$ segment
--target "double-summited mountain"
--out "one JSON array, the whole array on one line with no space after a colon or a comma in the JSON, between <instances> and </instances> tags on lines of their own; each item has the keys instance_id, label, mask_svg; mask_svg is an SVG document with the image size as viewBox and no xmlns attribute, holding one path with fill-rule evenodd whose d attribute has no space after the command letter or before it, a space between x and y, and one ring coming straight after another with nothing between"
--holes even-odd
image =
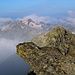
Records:
<instances>
[{"instance_id":1,"label":"double-summited mountain","mask_svg":"<svg viewBox=\"0 0 75 75\"><path fill-rule=\"evenodd\" d=\"M29 70L28 75L75 75L75 34L73 34L69 31L65 29L62 27L57 26L57 27L54 28L50 31L45 34L35 38L30 42L25 43L21 43L16 46L17 48L17 54L23 58L31 67Z\"/></svg>"},{"instance_id":2,"label":"double-summited mountain","mask_svg":"<svg viewBox=\"0 0 75 75\"><path fill-rule=\"evenodd\" d=\"M33 21L31 19L27 19L23 21L20 20L16 22L8 22L3 25L0 29L0 38L14 39L20 39L26 41L29 41L35 37L36 37L47 32L49 29L49 25L51 24L48 25L43 22L41 22L38 24L37 24ZM47 28L48 28L48 29L47 30ZM22 38L23 39L21 39L21 38Z\"/></svg>"},{"instance_id":3,"label":"double-summited mountain","mask_svg":"<svg viewBox=\"0 0 75 75\"><path fill-rule=\"evenodd\" d=\"M71 28L72 27L70 23L66 23L56 24L45 23L41 21L38 23L36 23L30 19L25 19L27 20L23 20L22 23L24 23L24 24L29 26L33 28L44 30L49 31L55 27L56 26L61 26L67 29Z\"/></svg>"},{"instance_id":4,"label":"double-summited mountain","mask_svg":"<svg viewBox=\"0 0 75 75\"><path fill-rule=\"evenodd\" d=\"M21 22L23 21L16 21L18 22L10 23L5 23L4 27L3 25L2 28L0 30L0 38L14 39L19 39L26 41L28 41L35 37L36 37L44 33L45 33L45 31L36 29L37 28L31 27L30 26L23 23ZM23 39L21 39L21 38L22 38Z\"/></svg>"},{"instance_id":5,"label":"double-summited mountain","mask_svg":"<svg viewBox=\"0 0 75 75\"><path fill-rule=\"evenodd\" d=\"M30 27L43 30L44 28L47 32L47 27L49 31L49 28L50 24L42 22L41 20L40 23L36 23L30 19L27 19L21 22L24 23L24 24L29 26Z\"/></svg>"},{"instance_id":6,"label":"double-summited mountain","mask_svg":"<svg viewBox=\"0 0 75 75\"><path fill-rule=\"evenodd\" d=\"M70 26L71 25L59 24L54 24L52 25L48 23L45 23L41 21L38 23L36 23L30 19L27 19L22 21L21 20L12 22L8 22L3 25L0 29L0 38L3 37L3 38L14 39L20 39L26 41L29 41L35 37L39 36L40 35L45 33L50 30L56 26L59 26L57 25L62 26L66 28L69 28ZM21 38L22 38L23 39L21 39Z\"/></svg>"}]
</instances>

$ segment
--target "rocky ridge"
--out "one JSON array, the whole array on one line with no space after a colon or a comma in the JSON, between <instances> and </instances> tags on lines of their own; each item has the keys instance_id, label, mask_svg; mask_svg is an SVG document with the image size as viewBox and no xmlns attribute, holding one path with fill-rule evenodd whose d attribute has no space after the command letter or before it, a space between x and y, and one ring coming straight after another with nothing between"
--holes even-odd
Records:
<instances>
[{"instance_id":1,"label":"rocky ridge","mask_svg":"<svg viewBox=\"0 0 75 75\"><path fill-rule=\"evenodd\" d=\"M54 28L50 31L45 34L35 38L30 42L25 43L21 43L16 46L17 48L17 54L23 58L31 67L29 70L28 75L75 75L75 34L73 34L69 31L65 29L62 27L57 26L57 27Z\"/></svg>"}]
</instances>

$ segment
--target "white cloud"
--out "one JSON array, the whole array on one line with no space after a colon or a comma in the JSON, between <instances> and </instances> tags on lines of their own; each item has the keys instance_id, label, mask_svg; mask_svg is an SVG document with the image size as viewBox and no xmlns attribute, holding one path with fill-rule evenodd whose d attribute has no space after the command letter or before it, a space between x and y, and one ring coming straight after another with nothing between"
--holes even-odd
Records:
<instances>
[{"instance_id":1,"label":"white cloud","mask_svg":"<svg viewBox=\"0 0 75 75\"><path fill-rule=\"evenodd\" d=\"M5 22L14 20L15 19L9 18L0 18L0 22Z\"/></svg>"},{"instance_id":2,"label":"white cloud","mask_svg":"<svg viewBox=\"0 0 75 75\"><path fill-rule=\"evenodd\" d=\"M41 21L45 22L46 23L54 23L63 22L63 20L54 18L55 17L44 16L46 17L35 15L37 14L32 14L28 16L27 16L22 19L19 20L31 19L35 22L38 23Z\"/></svg>"},{"instance_id":3,"label":"white cloud","mask_svg":"<svg viewBox=\"0 0 75 75\"><path fill-rule=\"evenodd\" d=\"M18 43L16 40L12 41L14 40L9 40L1 38L0 39L0 63L1 63L5 60L10 56L15 53L16 53L16 46Z\"/></svg>"},{"instance_id":4,"label":"white cloud","mask_svg":"<svg viewBox=\"0 0 75 75\"><path fill-rule=\"evenodd\" d=\"M17 19L7 18L1 18L0 16L0 29L1 27L4 23L12 21L11 22L17 21Z\"/></svg>"},{"instance_id":5,"label":"white cloud","mask_svg":"<svg viewBox=\"0 0 75 75\"><path fill-rule=\"evenodd\" d=\"M67 18L66 21L68 21L72 24L71 25L75 27L75 18Z\"/></svg>"},{"instance_id":6,"label":"white cloud","mask_svg":"<svg viewBox=\"0 0 75 75\"><path fill-rule=\"evenodd\" d=\"M13 18L0 18L0 24L2 24L2 22L12 21L16 20L14 21L18 20L22 20L22 21L26 19L30 19L30 18L36 23L40 23L38 22L42 21L46 23L54 24L63 23L67 23L68 25L68 23L72 25L73 26L75 26L75 17L73 16L75 13L75 12L70 10L68 11L67 11L70 16L66 17L65 20L61 18L59 19L58 19L54 17L45 16L41 16L34 14L32 14L23 18L11 19Z\"/></svg>"},{"instance_id":7,"label":"white cloud","mask_svg":"<svg viewBox=\"0 0 75 75\"><path fill-rule=\"evenodd\" d=\"M75 17L75 11L73 11L69 10L68 13L71 17Z\"/></svg>"},{"instance_id":8,"label":"white cloud","mask_svg":"<svg viewBox=\"0 0 75 75\"><path fill-rule=\"evenodd\" d=\"M32 19L34 22L39 23L41 21L45 22L46 23L56 24L63 23L68 24L72 26L75 26L75 18L74 18L71 16L66 17L58 19L54 17L44 16L39 16L35 14L31 14L31 15L25 17L21 19L19 17L18 20L19 20ZM67 12L70 14L74 14L74 12L70 11Z\"/></svg>"},{"instance_id":9,"label":"white cloud","mask_svg":"<svg viewBox=\"0 0 75 75\"><path fill-rule=\"evenodd\" d=\"M75 32L72 32L72 34L75 34Z\"/></svg>"}]
</instances>

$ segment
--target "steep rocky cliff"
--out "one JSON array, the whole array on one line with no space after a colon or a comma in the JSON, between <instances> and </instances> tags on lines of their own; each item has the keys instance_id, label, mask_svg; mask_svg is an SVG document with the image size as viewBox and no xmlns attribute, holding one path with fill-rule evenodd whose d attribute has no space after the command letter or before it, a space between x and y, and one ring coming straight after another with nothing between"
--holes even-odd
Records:
<instances>
[{"instance_id":1,"label":"steep rocky cliff","mask_svg":"<svg viewBox=\"0 0 75 75\"><path fill-rule=\"evenodd\" d=\"M45 34L35 38L30 42L25 43L21 43L16 46L17 48L17 54L23 58L31 67L29 70L28 75L75 75L75 34L73 34L69 31L68 31L62 27L56 26L58 27L53 28L52 30Z\"/></svg>"}]
</instances>

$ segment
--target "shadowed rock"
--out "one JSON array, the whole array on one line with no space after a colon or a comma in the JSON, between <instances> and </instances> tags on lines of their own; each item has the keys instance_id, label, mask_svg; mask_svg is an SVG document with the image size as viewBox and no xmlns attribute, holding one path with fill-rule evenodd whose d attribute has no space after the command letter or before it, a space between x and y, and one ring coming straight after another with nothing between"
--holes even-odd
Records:
<instances>
[{"instance_id":1,"label":"shadowed rock","mask_svg":"<svg viewBox=\"0 0 75 75\"><path fill-rule=\"evenodd\" d=\"M33 75L31 74L36 75L75 75L75 42L74 38L75 40L75 35L68 31L62 27L55 27L55 28L51 30L51 31L47 33L32 40L32 42L23 43L19 44L15 47L17 47L17 54L23 58L29 65L30 63L31 68L29 70L28 75Z\"/></svg>"}]
</instances>

